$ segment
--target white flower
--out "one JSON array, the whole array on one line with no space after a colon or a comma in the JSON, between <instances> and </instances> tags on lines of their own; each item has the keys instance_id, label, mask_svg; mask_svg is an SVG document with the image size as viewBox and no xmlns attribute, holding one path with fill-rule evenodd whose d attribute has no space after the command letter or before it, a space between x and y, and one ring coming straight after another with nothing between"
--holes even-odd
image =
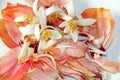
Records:
<instances>
[{"instance_id":1,"label":"white flower","mask_svg":"<svg viewBox=\"0 0 120 80\"><path fill-rule=\"evenodd\" d=\"M50 26L49 26L41 32L41 35L38 49L45 49L46 48L53 45L57 42L57 40L61 39L62 37L61 33L57 31L57 30ZM49 28L48 29L48 27L49 27ZM52 29L49 29L50 28ZM40 50L38 50L38 51L39 51Z\"/></svg>"},{"instance_id":2,"label":"white flower","mask_svg":"<svg viewBox=\"0 0 120 80\"><path fill-rule=\"evenodd\" d=\"M96 22L96 20L95 19L90 19L91 18L83 19L79 17L78 20L72 20L72 18L68 18L68 20L66 20L60 24L59 27L63 28L62 27L66 27L64 28L64 33L70 33L70 34L74 42L76 42L78 40L78 29L79 29L79 26L88 26ZM67 19L67 18L64 18ZM66 17L66 16L65 16Z\"/></svg>"}]
</instances>

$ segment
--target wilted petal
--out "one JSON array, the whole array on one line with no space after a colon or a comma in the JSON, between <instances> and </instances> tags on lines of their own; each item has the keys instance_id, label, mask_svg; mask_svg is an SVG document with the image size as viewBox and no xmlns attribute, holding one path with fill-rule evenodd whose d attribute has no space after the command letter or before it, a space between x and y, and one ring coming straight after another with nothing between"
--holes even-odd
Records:
<instances>
[{"instance_id":1,"label":"wilted petal","mask_svg":"<svg viewBox=\"0 0 120 80\"><path fill-rule=\"evenodd\" d=\"M84 26L88 26L94 24L96 21L96 19L87 18L85 19L78 20L78 25Z\"/></svg>"}]
</instances>

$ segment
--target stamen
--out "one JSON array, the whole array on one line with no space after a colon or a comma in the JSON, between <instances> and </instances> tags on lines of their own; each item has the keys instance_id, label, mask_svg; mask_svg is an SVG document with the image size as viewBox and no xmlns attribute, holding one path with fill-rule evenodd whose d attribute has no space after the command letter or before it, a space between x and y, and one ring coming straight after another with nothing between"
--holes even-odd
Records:
<instances>
[{"instance_id":1,"label":"stamen","mask_svg":"<svg viewBox=\"0 0 120 80\"><path fill-rule=\"evenodd\" d=\"M72 31L73 34L77 29L78 31L78 24L77 26L78 22L75 20L71 20L67 22L69 23L68 24L70 28Z\"/></svg>"},{"instance_id":2,"label":"stamen","mask_svg":"<svg viewBox=\"0 0 120 80\"><path fill-rule=\"evenodd\" d=\"M34 18L34 16L32 15L28 16L25 16L25 22L32 22Z\"/></svg>"},{"instance_id":3,"label":"stamen","mask_svg":"<svg viewBox=\"0 0 120 80\"><path fill-rule=\"evenodd\" d=\"M47 40L49 39L52 34L52 31L48 29L47 29L43 32L42 37L42 39Z\"/></svg>"},{"instance_id":4,"label":"stamen","mask_svg":"<svg viewBox=\"0 0 120 80\"><path fill-rule=\"evenodd\" d=\"M60 19L61 15L60 14L56 12L57 13L54 13L50 14L47 18L49 24L53 24L56 23L57 20Z\"/></svg>"}]
</instances>

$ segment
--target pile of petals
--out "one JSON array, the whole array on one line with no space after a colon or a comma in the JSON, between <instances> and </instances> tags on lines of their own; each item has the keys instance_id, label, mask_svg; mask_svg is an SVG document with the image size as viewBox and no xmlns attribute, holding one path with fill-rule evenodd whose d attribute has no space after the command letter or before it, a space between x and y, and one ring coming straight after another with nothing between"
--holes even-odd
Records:
<instances>
[{"instance_id":1,"label":"pile of petals","mask_svg":"<svg viewBox=\"0 0 120 80\"><path fill-rule=\"evenodd\" d=\"M7 7L2 10L2 16L3 16L0 20L0 37L6 46L11 49L4 55L0 57L0 80L66 80L66 76L79 80L107 80L107 72L115 73L119 73L119 67L120 63L107 60L105 58L107 55L106 51L112 42L113 41L113 37L114 21L111 17L110 10L102 8L89 8L84 11L80 14L75 13L74 5L72 0L26 0L28 3L28 5L7 3Z\"/></svg>"}]
</instances>

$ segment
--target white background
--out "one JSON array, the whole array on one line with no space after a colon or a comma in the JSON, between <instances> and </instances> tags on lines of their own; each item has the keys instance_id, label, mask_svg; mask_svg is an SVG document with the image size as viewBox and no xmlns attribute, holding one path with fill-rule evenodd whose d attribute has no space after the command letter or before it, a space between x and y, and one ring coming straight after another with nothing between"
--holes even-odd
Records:
<instances>
[{"instance_id":1,"label":"white background","mask_svg":"<svg viewBox=\"0 0 120 80\"><path fill-rule=\"evenodd\" d=\"M80 13L84 11L86 8L93 7L103 7L107 8L111 10L111 14L115 21L114 37L114 40L112 44L108 50L107 51L108 54L107 59L114 61L119 61L120 63L120 0L74 0L75 4L76 12ZM1 11L6 5L7 1L12 2L10 3L14 3L18 2L24 4L25 4L25 1L23 0L0 0L0 14L1 12ZM8 48L4 46L4 45L1 41L0 39L0 56L8 50ZM111 74L111 76L109 76L109 80L120 80L120 73L116 74ZM67 80L71 80L73 79L69 79ZM0 16L1 18L1 15Z\"/></svg>"}]
</instances>

